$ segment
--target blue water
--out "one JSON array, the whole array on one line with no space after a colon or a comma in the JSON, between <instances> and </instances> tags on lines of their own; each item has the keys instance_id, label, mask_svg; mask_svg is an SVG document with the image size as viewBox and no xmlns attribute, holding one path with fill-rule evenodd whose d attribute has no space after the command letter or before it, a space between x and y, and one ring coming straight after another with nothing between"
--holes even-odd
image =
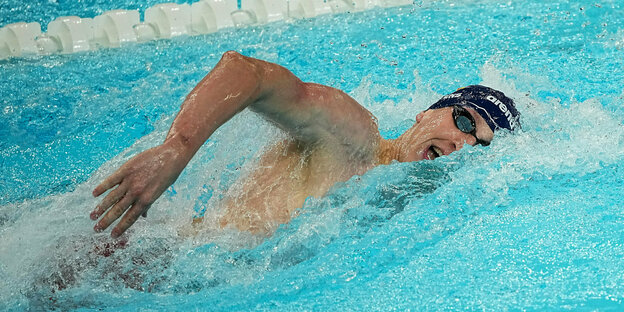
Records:
<instances>
[{"instance_id":1,"label":"blue water","mask_svg":"<svg viewBox=\"0 0 624 312\"><path fill-rule=\"evenodd\" d=\"M0 307L12 310L71 309L150 310L348 310L624 310L624 170L624 36L624 9L621 1L598 1L588 4L547 1L499 2L498 1L418 1L415 6L332 16L231 30L204 36L179 38L80 54L0 61L0 280ZM523 116L523 132L513 136L501 135L491 146L470 148L434 161L381 166L334 187L325 198L309 198L297 217L266 240L233 231L208 231L192 238L182 235L196 211L204 211L208 218L217 214L219 197L251 167L264 147L284 135L249 112L237 116L207 142L179 179L150 210L150 215L133 227L127 246L106 257L96 255L94 248L110 241L105 234L93 234L88 214L97 203L89 192L99 181L134 154L161 142L186 93L214 66L221 54L229 49L284 65L303 79L344 89L378 117L383 136L394 137L410 126L416 114L442 95L464 85L482 83L500 89L515 99ZM49 2L41 7L3 0L0 25L21 20L46 22L60 15L90 16L111 8L144 8L154 3L133 1L109 3Z\"/></svg>"}]
</instances>

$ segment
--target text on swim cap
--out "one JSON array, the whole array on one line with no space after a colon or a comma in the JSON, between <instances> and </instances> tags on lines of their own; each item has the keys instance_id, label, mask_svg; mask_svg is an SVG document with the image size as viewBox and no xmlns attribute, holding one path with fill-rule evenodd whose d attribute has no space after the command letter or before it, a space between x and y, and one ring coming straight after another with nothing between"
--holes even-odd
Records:
<instances>
[{"instance_id":1,"label":"text on swim cap","mask_svg":"<svg viewBox=\"0 0 624 312\"><path fill-rule=\"evenodd\" d=\"M511 113L506 105L495 97L491 95L489 95L485 98L494 104L498 106L499 109L503 112L509 123L511 128L511 130L515 129L517 125L517 120Z\"/></svg>"},{"instance_id":2,"label":"text on swim cap","mask_svg":"<svg viewBox=\"0 0 624 312\"><path fill-rule=\"evenodd\" d=\"M462 94L460 93L453 93L446 95L441 98L441 100L449 99L454 98L458 98L462 96Z\"/></svg>"}]
</instances>

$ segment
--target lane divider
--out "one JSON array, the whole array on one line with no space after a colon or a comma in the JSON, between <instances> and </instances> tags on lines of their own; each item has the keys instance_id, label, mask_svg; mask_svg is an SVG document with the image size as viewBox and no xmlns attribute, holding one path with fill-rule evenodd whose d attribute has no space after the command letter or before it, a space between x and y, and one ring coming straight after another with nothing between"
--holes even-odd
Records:
<instances>
[{"instance_id":1,"label":"lane divider","mask_svg":"<svg viewBox=\"0 0 624 312\"><path fill-rule=\"evenodd\" d=\"M191 4L164 3L155 5L146 10L142 22L138 10L111 10L93 18L83 18L76 16L60 16L48 24L47 33L42 33L40 24L36 22L21 22L10 24L0 28L0 60L12 58L61 53L66 54L108 48L118 48L126 44L161 39L167 39L178 36L214 33L224 28L263 24L290 19L312 18L326 14L363 11L377 7L389 7L411 5L414 0L242 0L240 9L236 0L201 0Z\"/></svg>"}]
</instances>

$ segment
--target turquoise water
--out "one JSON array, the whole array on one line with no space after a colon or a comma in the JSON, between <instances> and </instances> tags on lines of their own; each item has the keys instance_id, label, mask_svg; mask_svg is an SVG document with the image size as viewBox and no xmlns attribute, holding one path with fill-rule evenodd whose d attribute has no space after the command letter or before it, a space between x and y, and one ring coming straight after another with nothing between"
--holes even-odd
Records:
<instances>
[{"instance_id":1,"label":"turquoise water","mask_svg":"<svg viewBox=\"0 0 624 312\"><path fill-rule=\"evenodd\" d=\"M624 9L619 1L598 1L586 4L549 1L497 2L493 1L423 2L413 6L279 23L80 54L0 61L0 279L0 308L14 310L32 309L189 310L239 311L256 310L494 310L620 310L624 308L624 168L620 164L624 158ZM264 147L284 136L250 112L241 113L209 140L179 179L150 210L150 215L133 227L125 247L104 258L95 247L110 242L106 234L93 234L88 214L97 203L89 192L99 181L133 155L162 141L183 98L229 49L285 65L304 80L335 86L348 92L378 117L383 136L394 137L412 124L416 114L442 95L466 84L481 83L500 89L515 99L523 116L523 132L513 136L500 135L489 147L466 148L456 154L433 161L382 166L334 187L325 198L310 198L292 221L266 240L231 231L209 231L191 238L180 235L198 210L210 217L218 214L217 199L252 166ZM51 9L24 9L25 4L4 1L2 24L19 20L48 21L57 15L99 13L83 2L45 5ZM117 2L115 8L144 7L153 3Z\"/></svg>"}]
</instances>

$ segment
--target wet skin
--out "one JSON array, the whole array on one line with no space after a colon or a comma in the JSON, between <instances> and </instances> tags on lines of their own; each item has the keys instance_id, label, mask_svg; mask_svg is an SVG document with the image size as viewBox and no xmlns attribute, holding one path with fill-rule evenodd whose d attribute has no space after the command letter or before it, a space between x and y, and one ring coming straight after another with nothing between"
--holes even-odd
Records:
<instances>
[{"instance_id":1,"label":"wet skin","mask_svg":"<svg viewBox=\"0 0 624 312\"><path fill-rule=\"evenodd\" d=\"M111 232L112 237L117 237L127 230L175 180L199 148L215 130L244 108L249 108L288 133L291 138L268 149L254 172L235 184L222 203L224 213L218 222L223 227L229 226L256 234L270 235L278 225L290 221L295 209L301 207L307 196L321 197L336 183L364 173L371 168L394 161L406 162L433 159L461 149L465 144L474 145L477 141L473 135L461 132L455 125L451 107L425 111L418 114L414 125L397 139L389 140L381 138L374 116L344 92L327 86L303 82L286 69L278 65L243 56L235 52L227 52L216 66L187 96L163 144L136 155L94 189L93 195L97 197L111 190L91 214L91 220L99 220L93 229L103 231L121 217L120 221ZM468 108L476 123L476 136L481 140L489 142L493 137L493 133L479 114Z\"/></svg>"},{"instance_id":2,"label":"wet skin","mask_svg":"<svg viewBox=\"0 0 624 312\"><path fill-rule=\"evenodd\" d=\"M288 141L277 144L267 151L254 172L239 183L242 187L233 190L222 203L225 208L225 214L219 219L221 227L230 226L256 234L269 235L281 224L286 223L293 217L296 209L302 206L308 196L321 197L337 182L345 181L356 174L360 175L370 168L396 160L405 162L434 159L451 153L460 149L466 144L474 145L476 140L472 135L461 132L455 125L452 116L452 107L423 112L417 116L418 122L401 137L395 140L380 139L377 157L362 159L358 162L348 161L349 155L340 155L332 146L309 148L298 145L296 141ZM493 133L480 115L472 111L477 127L477 136L484 141L492 141Z\"/></svg>"}]
</instances>

